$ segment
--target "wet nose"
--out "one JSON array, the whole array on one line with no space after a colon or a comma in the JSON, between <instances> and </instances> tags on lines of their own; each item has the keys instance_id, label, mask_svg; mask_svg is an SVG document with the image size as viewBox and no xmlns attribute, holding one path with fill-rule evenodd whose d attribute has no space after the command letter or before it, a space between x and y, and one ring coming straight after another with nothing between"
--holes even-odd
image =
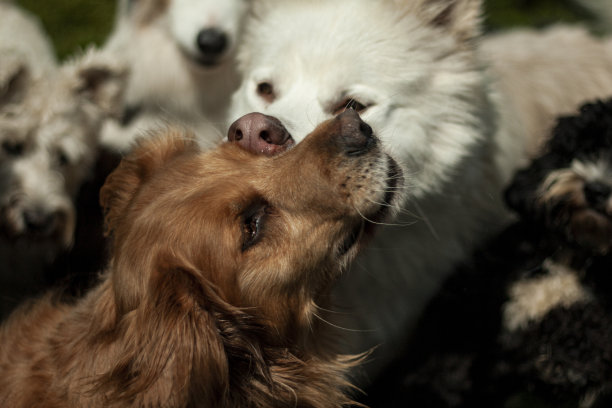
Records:
<instances>
[{"instance_id":1,"label":"wet nose","mask_svg":"<svg viewBox=\"0 0 612 408\"><path fill-rule=\"evenodd\" d=\"M243 116L234 122L230 127L228 133L228 140L237 143L247 150L257 154L272 156L287 150L295 144L294 140L280 121L274 117L255 112Z\"/></svg>"},{"instance_id":2,"label":"wet nose","mask_svg":"<svg viewBox=\"0 0 612 408\"><path fill-rule=\"evenodd\" d=\"M208 58L214 58L220 56L226 49L228 45L228 39L226 34L222 31L216 28L210 28L202 30L198 34L196 40L197 47L204 56Z\"/></svg>"},{"instance_id":3,"label":"wet nose","mask_svg":"<svg viewBox=\"0 0 612 408\"><path fill-rule=\"evenodd\" d=\"M604 211L608 201L612 192L612 187L605 183L597 181L589 182L585 184L583 189L585 197L587 202L596 209Z\"/></svg>"},{"instance_id":4,"label":"wet nose","mask_svg":"<svg viewBox=\"0 0 612 408\"><path fill-rule=\"evenodd\" d=\"M358 156L364 154L369 151L371 147L375 144L376 140L374 136L372 128L360 118L359 114L353 109L346 109L343 113L339 114L336 118L340 125L339 138L345 153L350 156Z\"/></svg>"},{"instance_id":5,"label":"wet nose","mask_svg":"<svg viewBox=\"0 0 612 408\"><path fill-rule=\"evenodd\" d=\"M27 232L31 234L47 236L51 235L59 228L61 215L57 212L50 212L37 208L32 209L25 209L23 212L23 221Z\"/></svg>"}]
</instances>

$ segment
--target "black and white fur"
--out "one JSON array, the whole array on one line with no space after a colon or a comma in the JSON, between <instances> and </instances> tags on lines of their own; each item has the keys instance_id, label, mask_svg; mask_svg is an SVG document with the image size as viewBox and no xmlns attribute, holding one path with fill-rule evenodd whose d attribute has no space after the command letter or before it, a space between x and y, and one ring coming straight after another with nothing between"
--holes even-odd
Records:
<instances>
[{"instance_id":1,"label":"black and white fur","mask_svg":"<svg viewBox=\"0 0 612 408\"><path fill-rule=\"evenodd\" d=\"M405 406L408 402L415 407L454 407L503 406L510 398L529 401L536 406L573 406L582 407L609 406L612 381L612 246L612 100L587 104L581 107L579 115L560 118L543 154L515 176L505 195L507 203L521 218L479 251L451 277L428 307L413 342L407 346L404 359L397 362L371 390L368 402L373 406Z\"/></svg>"}]
</instances>

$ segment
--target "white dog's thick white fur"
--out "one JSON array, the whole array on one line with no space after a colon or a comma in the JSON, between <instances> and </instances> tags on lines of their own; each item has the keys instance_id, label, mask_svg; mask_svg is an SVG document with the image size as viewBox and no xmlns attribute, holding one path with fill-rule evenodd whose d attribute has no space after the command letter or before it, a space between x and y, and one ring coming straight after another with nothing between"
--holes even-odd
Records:
<instances>
[{"instance_id":1,"label":"white dog's thick white fur","mask_svg":"<svg viewBox=\"0 0 612 408\"><path fill-rule=\"evenodd\" d=\"M534 142L528 146L529 153L535 153L542 139L541 135L546 135L559 114L573 114L580 104L593 97L609 97L612 93L612 39L596 40L580 27L554 26L544 31L521 29L488 37L482 44L482 53L492 67L497 87L508 99L509 104L498 109L503 110L510 108L515 110L516 117L511 118L521 123L528 140Z\"/></svg>"},{"instance_id":2,"label":"white dog's thick white fur","mask_svg":"<svg viewBox=\"0 0 612 408\"><path fill-rule=\"evenodd\" d=\"M223 135L222 131L211 132L209 127L220 129L225 117L231 94L237 87L239 78L236 72L234 59L236 46L240 40L244 17L248 9L246 0L119 0L115 27L104 48L125 61L131 70L130 78L126 94L126 111L138 112L134 120L127 123L108 125L104 137L106 143L121 148L126 148L143 129L159 124L160 120L177 122L197 129L197 133L218 135L219 141ZM205 61L197 45L198 34L208 28L212 28L225 35L227 42L222 52Z\"/></svg>"},{"instance_id":3,"label":"white dog's thick white fur","mask_svg":"<svg viewBox=\"0 0 612 408\"><path fill-rule=\"evenodd\" d=\"M36 17L9 2L0 2L0 103L7 102L2 99L8 98L7 92L11 91L10 87L17 85L15 82L25 76L36 78L47 75L56 69L57 64L54 50L49 38Z\"/></svg>"},{"instance_id":4,"label":"white dog's thick white fur","mask_svg":"<svg viewBox=\"0 0 612 408\"><path fill-rule=\"evenodd\" d=\"M407 187L403 212L395 226L382 226L375 241L345 276L335 292L337 311L325 317L344 329L347 345L344 351L361 352L378 345L369 368L371 375L387 363L404 341L425 303L457 262L464 258L479 242L502 226L506 218L499 193L513 170L525 162L528 152L537 146L542 128L550 124L552 116L585 99L612 94L612 48L586 37L581 31L558 29L537 40L534 32L517 43L516 36L494 38L480 48L480 0L261 0L247 24L244 43L239 53L239 66L244 79L232 102L229 121L254 110L278 117L298 142L319 123L335 113L352 98L366 107L361 114L381 138L389 153L403 166ZM598 50L585 56L577 43ZM498 71L488 69L490 57ZM546 63L547 55L553 55L554 62ZM496 75L503 74L499 84Z\"/></svg>"}]
</instances>

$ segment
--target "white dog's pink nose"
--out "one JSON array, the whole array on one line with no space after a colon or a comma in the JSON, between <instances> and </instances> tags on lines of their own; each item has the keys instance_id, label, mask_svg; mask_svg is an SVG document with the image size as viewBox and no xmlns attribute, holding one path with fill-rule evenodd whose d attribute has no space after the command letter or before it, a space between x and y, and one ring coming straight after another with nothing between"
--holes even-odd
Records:
<instances>
[{"instance_id":1,"label":"white dog's pink nose","mask_svg":"<svg viewBox=\"0 0 612 408\"><path fill-rule=\"evenodd\" d=\"M287 150L296 143L280 121L274 117L255 112L243 116L234 122L230 127L228 133L228 140L237 143L247 150L257 154L262 154L268 156L272 156Z\"/></svg>"}]
</instances>

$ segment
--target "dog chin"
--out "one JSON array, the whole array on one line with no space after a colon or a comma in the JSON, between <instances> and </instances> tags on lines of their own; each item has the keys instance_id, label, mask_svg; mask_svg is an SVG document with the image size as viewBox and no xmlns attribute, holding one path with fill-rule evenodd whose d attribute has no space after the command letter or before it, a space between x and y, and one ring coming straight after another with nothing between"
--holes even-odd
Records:
<instances>
[{"instance_id":1,"label":"dog chin","mask_svg":"<svg viewBox=\"0 0 612 408\"><path fill-rule=\"evenodd\" d=\"M400 166L392 157L387 155L388 167L386 192L382 202L373 212L364 215L359 223L345 239L340 247L339 256L344 258L345 263L349 262L373 239L379 226L383 224L387 219L391 218L399 208L401 200L399 196L398 192L402 190L403 182L403 173Z\"/></svg>"}]
</instances>

